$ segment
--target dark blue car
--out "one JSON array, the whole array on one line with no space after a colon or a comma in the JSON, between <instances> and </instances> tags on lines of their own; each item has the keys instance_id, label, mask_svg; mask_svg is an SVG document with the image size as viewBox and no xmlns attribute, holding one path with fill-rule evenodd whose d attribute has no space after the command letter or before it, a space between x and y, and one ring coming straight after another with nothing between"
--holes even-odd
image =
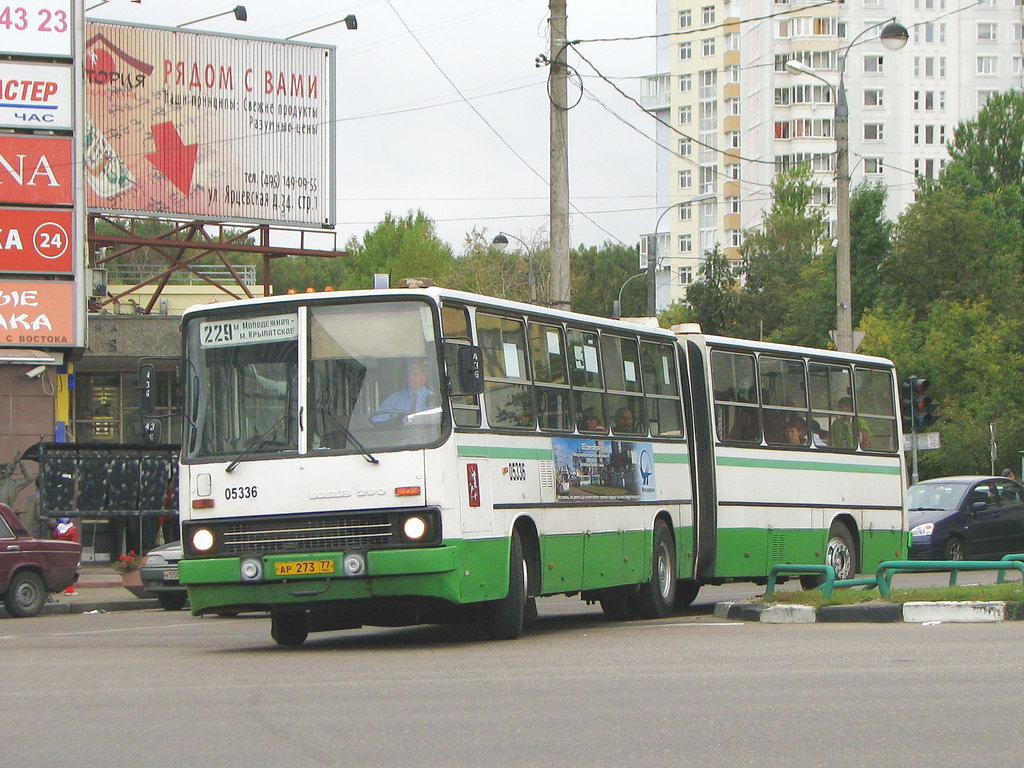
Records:
<instances>
[{"instance_id":1,"label":"dark blue car","mask_svg":"<svg viewBox=\"0 0 1024 768\"><path fill-rule=\"evenodd\" d=\"M959 476L938 478L917 483L909 488L907 500L911 538L910 559L943 560L977 560L1000 559L1004 554L1024 552L1024 485L1004 477L984 476Z\"/></svg>"}]
</instances>

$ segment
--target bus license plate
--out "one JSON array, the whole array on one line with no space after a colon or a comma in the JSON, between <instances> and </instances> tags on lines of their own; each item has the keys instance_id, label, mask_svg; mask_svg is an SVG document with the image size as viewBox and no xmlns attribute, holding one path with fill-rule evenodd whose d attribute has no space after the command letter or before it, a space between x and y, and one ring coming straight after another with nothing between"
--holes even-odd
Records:
<instances>
[{"instance_id":1,"label":"bus license plate","mask_svg":"<svg viewBox=\"0 0 1024 768\"><path fill-rule=\"evenodd\" d=\"M322 559L320 560L290 561L282 561L274 563L274 573L278 576L311 575L327 574L334 573L335 569L334 559Z\"/></svg>"}]
</instances>

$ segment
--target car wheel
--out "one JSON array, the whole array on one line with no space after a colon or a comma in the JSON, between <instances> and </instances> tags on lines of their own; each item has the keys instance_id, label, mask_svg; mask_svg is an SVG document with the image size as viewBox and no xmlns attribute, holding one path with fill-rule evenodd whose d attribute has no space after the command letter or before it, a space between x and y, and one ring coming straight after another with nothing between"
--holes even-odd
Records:
<instances>
[{"instance_id":1,"label":"car wheel","mask_svg":"<svg viewBox=\"0 0 1024 768\"><path fill-rule=\"evenodd\" d=\"M179 611L184 607L187 600L187 594L179 592L162 592L157 594L158 601L161 608L167 611Z\"/></svg>"},{"instance_id":2,"label":"car wheel","mask_svg":"<svg viewBox=\"0 0 1024 768\"><path fill-rule=\"evenodd\" d=\"M962 539L956 536L951 536L946 542L944 550L946 560L955 561L961 561L965 559L966 550L964 542Z\"/></svg>"},{"instance_id":3,"label":"car wheel","mask_svg":"<svg viewBox=\"0 0 1024 768\"><path fill-rule=\"evenodd\" d=\"M45 603L47 595L43 581L39 575L31 571L22 571L14 575L4 596L4 604L9 614L13 617L20 618L37 616Z\"/></svg>"},{"instance_id":4,"label":"car wheel","mask_svg":"<svg viewBox=\"0 0 1024 768\"><path fill-rule=\"evenodd\" d=\"M659 519L655 522L653 539L654 543L652 555L652 577L650 581L641 584L636 596L637 612L644 619L664 618L670 614L674 605L676 590L676 564L674 542L669 527L664 521Z\"/></svg>"},{"instance_id":5,"label":"car wheel","mask_svg":"<svg viewBox=\"0 0 1024 768\"><path fill-rule=\"evenodd\" d=\"M305 611L282 611L271 613L271 634L273 639L278 645L287 646L301 646L308 637L308 627Z\"/></svg>"}]
</instances>

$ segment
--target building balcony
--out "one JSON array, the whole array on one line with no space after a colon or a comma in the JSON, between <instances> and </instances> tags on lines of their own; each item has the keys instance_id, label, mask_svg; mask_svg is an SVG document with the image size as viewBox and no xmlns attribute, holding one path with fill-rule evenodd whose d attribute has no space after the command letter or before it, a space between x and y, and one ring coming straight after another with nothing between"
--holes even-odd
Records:
<instances>
[{"instance_id":1,"label":"building balcony","mask_svg":"<svg viewBox=\"0 0 1024 768\"><path fill-rule=\"evenodd\" d=\"M671 103L671 74L665 73L648 76L641 81L642 88L639 100L645 110L652 111L669 110Z\"/></svg>"}]
</instances>

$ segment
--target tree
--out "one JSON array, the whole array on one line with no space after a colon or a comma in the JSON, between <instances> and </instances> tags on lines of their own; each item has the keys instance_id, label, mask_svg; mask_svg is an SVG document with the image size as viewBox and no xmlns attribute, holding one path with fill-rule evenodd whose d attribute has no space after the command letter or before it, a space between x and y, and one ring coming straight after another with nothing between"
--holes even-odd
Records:
<instances>
[{"instance_id":1,"label":"tree","mask_svg":"<svg viewBox=\"0 0 1024 768\"><path fill-rule=\"evenodd\" d=\"M851 282L854 328L858 327L860 318L866 309L876 305L882 286L881 268L890 255L895 225L884 216L887 191L884 185L865 182L854 188L850 201L851 235ZM830 271L834 280L834 263Z\"/></svg>"},{"instance_id":2,"label":"tree","mask_svg":"<svg viewBox=\"0 0 1024 768\"><path fill-rule=\"evenodd\" d=\"M605 317L611 317L614 302L622 290L622 305L621 314L626 317L638 317L646 314L646 288L644 278L639 277L624 286L626 280L639 273L639 258L636 250L628 246L605 241L600 247L577 246L570 252L570 276L573 311Z\"/></svg>"},{"instance_id":3,"label":"tree","mask_svg":"<svg viewBox=\"0 0 1024 768\"><path fill-rule=\"evenodd\" d=\"M823 347L827 337L824 331L834 324L834 289L832 302L823 302L821 294L826 292L827 270L820 260L832 257L832 249L827 244L828 229L824 211L811 205L814 187L810 168L804 165L776 176L772 184L773 204L763 215L761 229L746 231L741 252L740 273L745 281L740 298L740 315L745 321L737 331L743 336Z\"/></svg>"},{"instance_id":4,"label":"tree","mask_svg":"<svg viewBox=\"0 0 1024 768\"><path fill-rule=\"evenodd\" d=\"M943 170L942 180L956 181L962 186L973 186L982 191L1010 193L1016 200L1018 212L1024 178L1024 92L1011 90L991 95L975 119L962 122L956 129L948 149L952 162Z\"/></svg>"},{"instance_id":5,"label":"tree","mask_svg":"<svg viewBox=\"0 0 1024 768\"><path fill-rule=\"evenodd\" d=\"M698 280L687 287L686 300L691 309L692 322L699 323L703 332L708 334L733 335L741 326L740 319L737 314L739 306L739 286L734 269L728 258L717 243L713 250L706 252L698 270Z\"/></svg>"},{"instance_id":6,"label":"tree","mask_svg":"<svg viewBox=\"0 0 1024 768\"><path fill-rule=\"evenodd\" d=\"M474 229L467 233L463 253L454 260L452 270L443 285L456 289L470 291L493 297L522 301L530 301L531 291L529 279L532 258L535 282L534 291L539 303L543 303L548 295L549 273L549 258L546 244L536 237L529 251L515 249L502 251L495 247L485 231Z\"/></svg>"}]
</instances>

